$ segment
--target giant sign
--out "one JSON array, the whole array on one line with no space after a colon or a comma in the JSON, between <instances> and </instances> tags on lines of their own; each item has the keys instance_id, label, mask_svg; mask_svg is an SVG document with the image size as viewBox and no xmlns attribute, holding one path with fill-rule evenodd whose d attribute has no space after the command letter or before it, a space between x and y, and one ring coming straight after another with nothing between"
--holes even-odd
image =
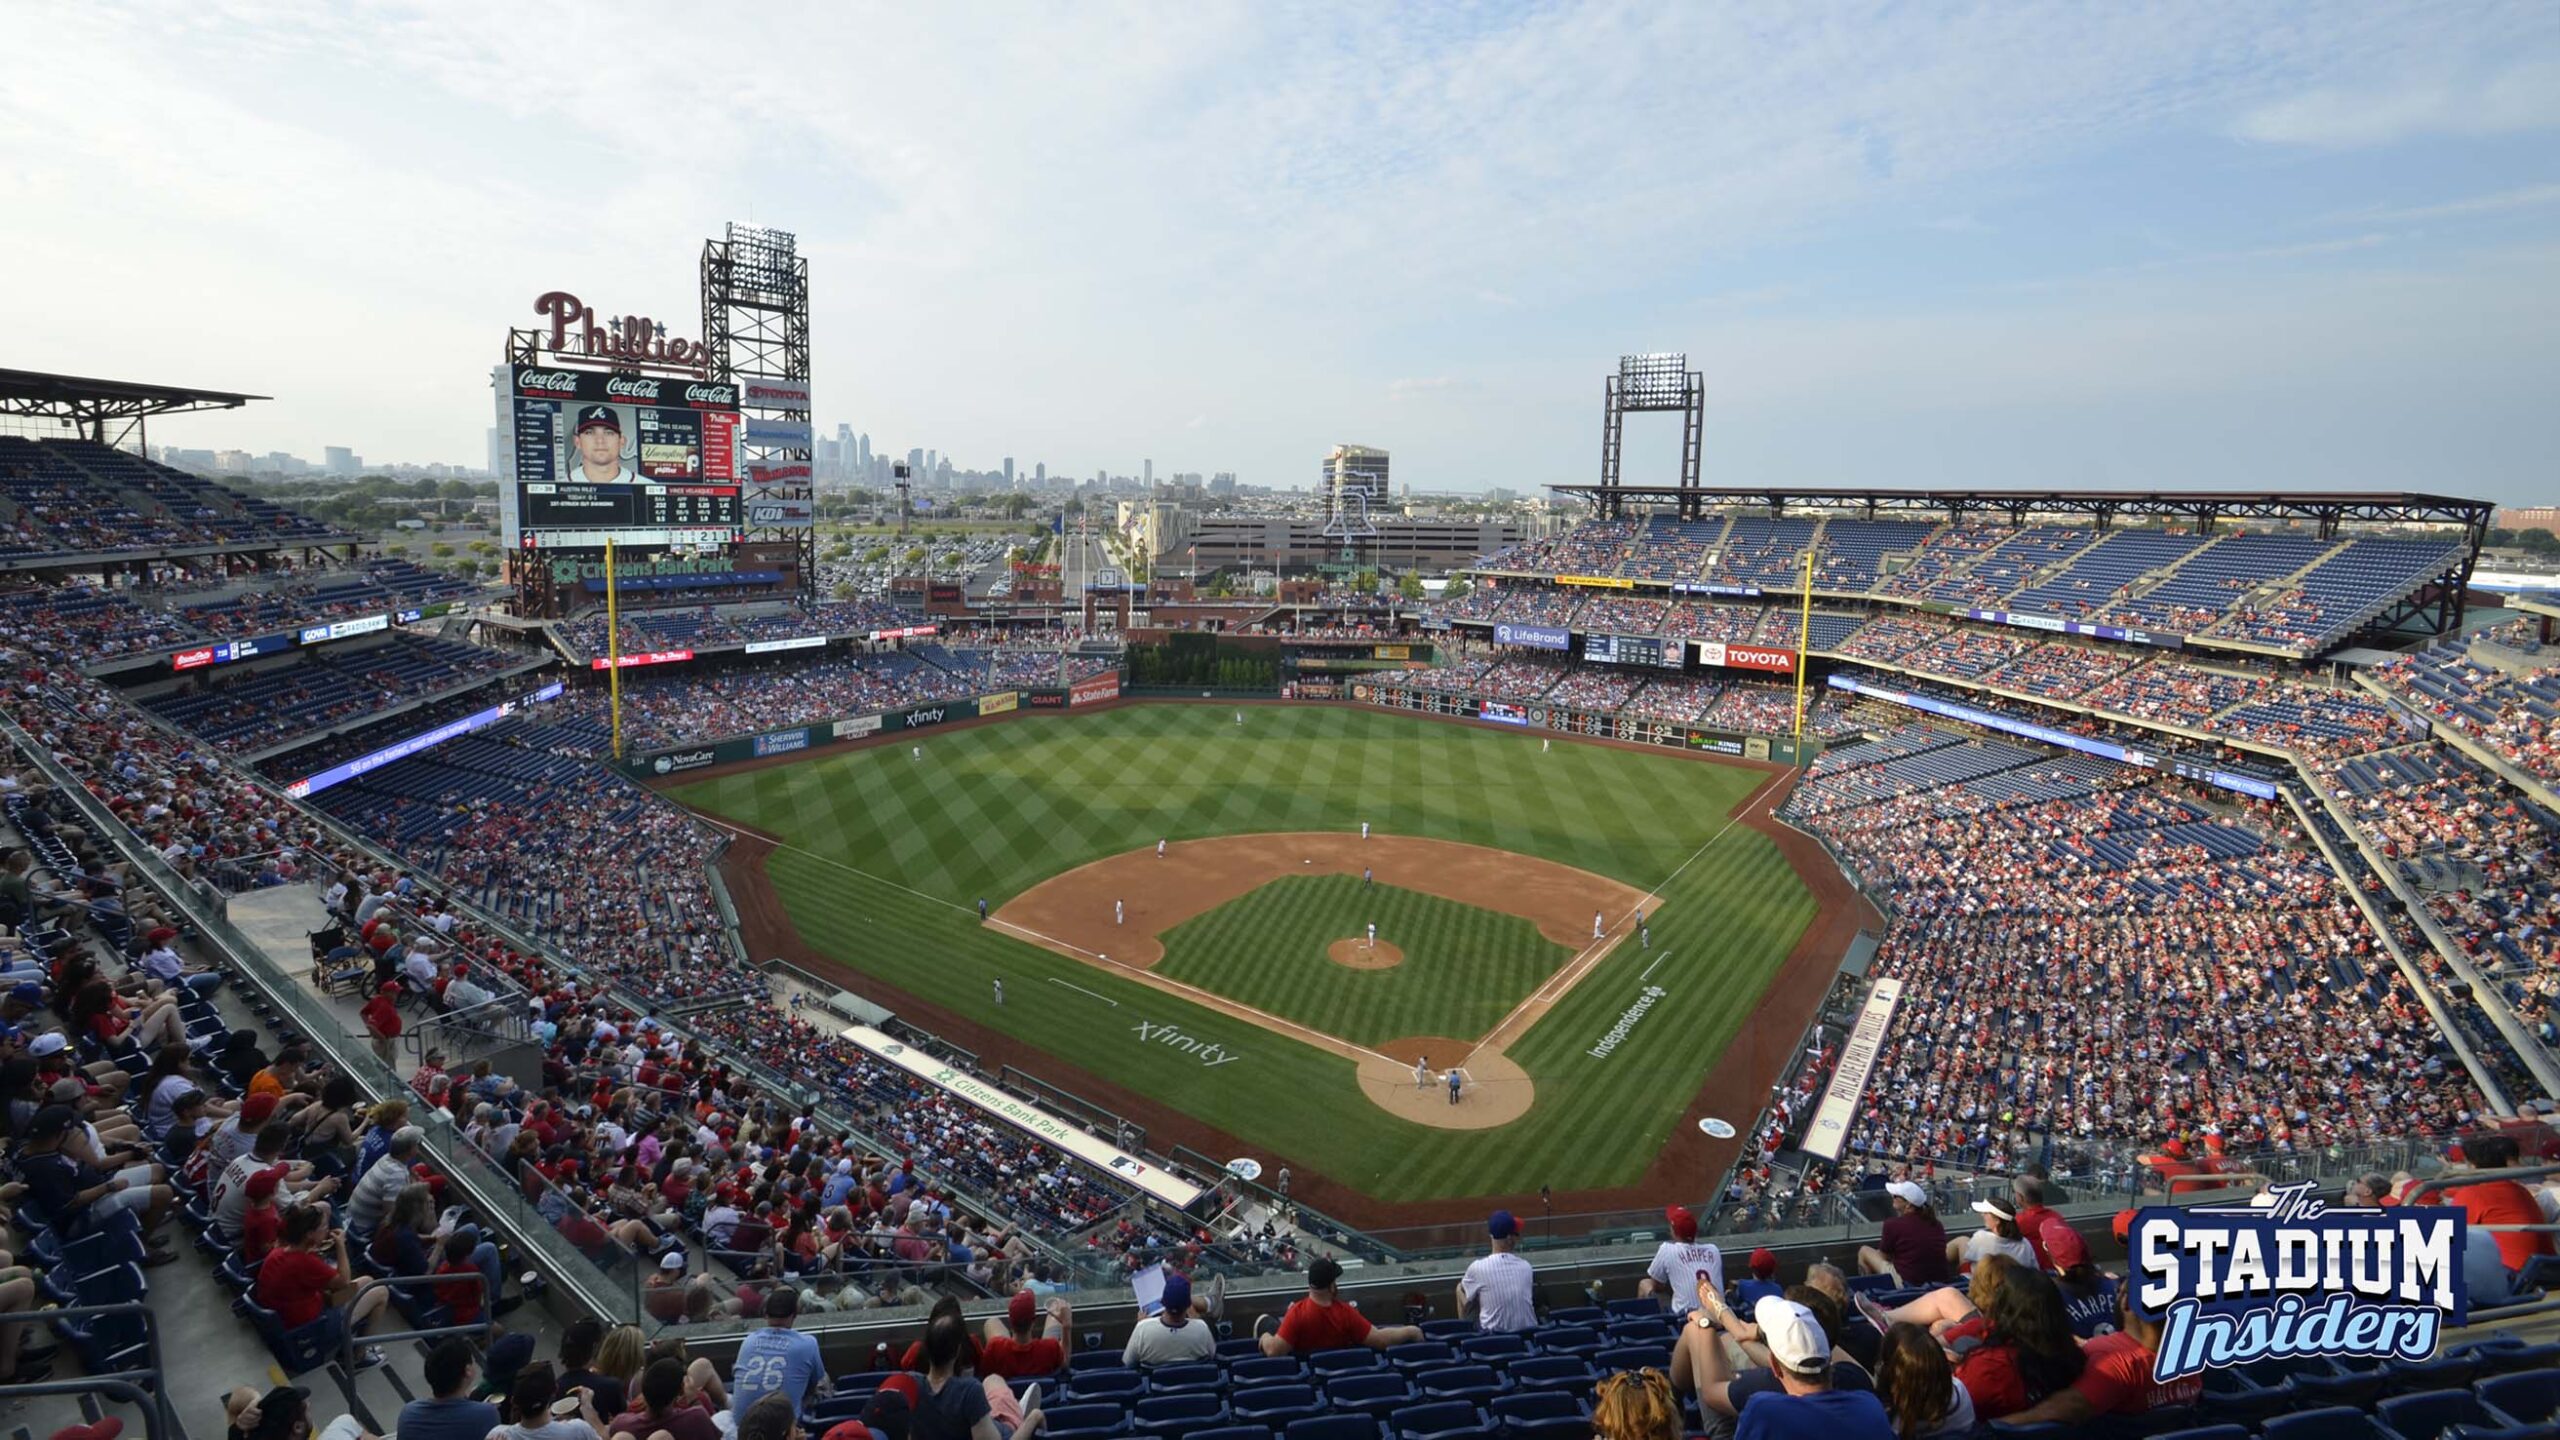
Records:
<instances>
[{"instance_id":1,"label":"giant sign","mask_svg":"<svg viewBox=\"0 0 2560 1440\"><path fill-rule=\"evenodd\" d=\"M1699 641L1697 645L1699 660L1702 665L1774 673L1792 673L1796 666L1796 653L1791 649L1740 644L1718 641Z\"/></svg>"},{"instance_id":2,"label":"giant sign","mask_svg":"<svg viewBox=\"0 0 2560 1440\"><path fill-rule=\"evenodd\" d=\"M608 540L634 547L727 544L738 529L738 391L734 385L669 377L530 366L500 366L493 372L502 453L509 470L499 487L501 538L513 550L599 548Z\"/></svg>"},{"instance_id":3,"label":"giant sign","mask_svg":"<svg viewBox=\"0 0 2560 1440\"><path fill-rule=\"evenodd\" d=\"M1823 1099L1815 1112L1802 1146L1810 1154L1835 1163L1840 1158L1847 1136L1902 993L1903 982L1893 978L1879 978L1852 1027Z\"/></svg>"},{"instance_id":4,"label":"giant sign","mask_svg":"<svg viewBox=\"0 0 2560 1440\"><path fill-rule=\"evenodd\" d=\"M1546 649L1563 650L1570 649L1572 632L1562 627L1498 622L1494 628L1494 638L1497 644L1516 645Z\"/></svg>"}]
</instances>

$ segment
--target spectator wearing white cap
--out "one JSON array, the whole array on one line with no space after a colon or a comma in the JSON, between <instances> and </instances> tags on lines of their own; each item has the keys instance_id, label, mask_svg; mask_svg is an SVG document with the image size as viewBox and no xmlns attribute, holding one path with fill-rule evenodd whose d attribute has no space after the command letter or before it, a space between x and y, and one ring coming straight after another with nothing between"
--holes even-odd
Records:
<instances>
[{"instance_id":1,"label":"spectator wearing white cap","mask_svg":"<svg viewBox=\"0 0 2560 1440\"><path fill-rule=\"evenodd\" d=\"M1683 1332L1674 1378L1693 1380L1705 1409L1736 1414L1735 1440L1894 1440L1895 1430L1870 1385L1835 1386L1831 1345L1822 1323L1807 1305L1786 1296L1759 1299L1747 1325L1711 1293L1701 1295L1698 1314ZM1747 1384L1736 1381L1720 1331L1740 1337L1768 1358L1768 1379Z\"/></svg>"},{"instance_id":2,"label":"spectator wearing white cap","mask_svg":"<svg viewBox=\"0 0 2560 1440\"><path fill-rule=\"evenodd\" d=\"M1948 1261L1969 1272L1976 1263L1993 1254L2003 1255L2031 1270L2043 1268L2034 1247L2019 1231L2014 1213L2003 1203L1988 1199L1973 1201L1972 1209L1983 1217L1983 1227L1961 1240L1948 1240L1945 1251Z\"/></svg>"},{"instance_id":3,"label":"spectator wearing white cap","mask_svg":"<svg viewBox=\"0 0 2560 1440\"><path fill-rule=\"evenodd\" d=\"M1925 1188L1908 1178L1889 1182L1885 1188L1894 1214L1884 1222L1877 1245L1860 1247L1857 1258L1861 1274L1894 1276L1902 1287L1942 1283L1952 1278L1945 1230L1931 1209Z\"/></svg>"},{"instance_id":4,"label":"spectator wearing white cap","mask_svg":"<svg viewBox=\"0 0 2560 1440\"><path fill-rule=\"evenodd\" d=\"M1724 1287L1721 1253L1716 1244L1699 1242L1697 1217L1685 1207L1673 1205L1666 1208L1665 1217L1673 1238L1659 1245L1645 1276L1638 1283L1638 1297L1666 1294L1675 1316L1686 1316L1695 1306L1700 1284L1720 1293Z\"/></svg>"}]
</instances>

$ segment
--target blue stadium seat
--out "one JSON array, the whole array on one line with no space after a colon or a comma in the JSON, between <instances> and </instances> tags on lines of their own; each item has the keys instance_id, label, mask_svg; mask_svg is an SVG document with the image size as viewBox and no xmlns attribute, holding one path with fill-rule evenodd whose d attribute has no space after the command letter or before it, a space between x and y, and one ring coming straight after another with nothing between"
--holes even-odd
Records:
<instances>
[{"instance_id":1,"label":"blue stadium seat","mask_svg":"<svg viewBox=\"0 0 2560 1440\"><path fill-rule=\"evenodd\" d=\"M2359 1409L2348 1406L2334 1406L2269 1418L2260 1429L2264 1440L2406 1440L2394 1432L2381 1426Z\"/></svg>"},{"instance_id":2,"label":"blue stadium seat","mask_svg":"<svg viewBox=\"0 0 2560 1440\"><path fill-rule=\"evenodd\" d=\"M1200 1429L1222 1424L1229 1418L1223 1398L1214 1394L1181 1394L1177 1395L1152 1395L1138 1402L1132 1413L1133 1426L1142 1435L1166 1437L1170 1440Z\"/></svg>"},{"instance_id":3,"label":"blue stadium seat","mask_svg":"<svg viewBox=\"0 0 2560 1440\"><path fill-rule=\"evenodd\" d=\"M1550 1324L1598 1325L1605 1320L1607 1312L1603 1307L1594 1305L1558 1308L1549 1312L1547 1319Z\"/></svg>"},{"instance_id":4,"label":"blue stadium seat","mask_svg":"<svg viewBox=\"0 0 2560 1440\"><path fill-rule=\"evenodd\" d=\"M2542 1422L2509 1426L2489 1427L2466 1425L2450 1426L2443 1432L2441 1440L2560 1440L2560 1424Z\"/></svg>"},{"instance_id":5,"label":"blue stadium seat","mask_svg":"<svg viewBox=\"0 0 2560 1440\"><path fill-rule=\"evenodd\" d=\"M2164 1432L2157 1436L2155 1440L2250 1440L2251 1433L2247 1426L2237 1424L2220 1424L2209 1426Z\"/></svg>"},{"instance_id":6,"label":"blue stadium seat","mask_svg":"<svg viewBox=\"0 0 2560 1440\"><path fill-rule=\"evenodd\" d=\"M1147 1390L1150 1395L1197 1394L1215 1392L1225 1388L1226 1375L1217 1365L1205 1363L1162 1365L1148 1372L1146 1378Z\"/></svg>"},{"instance_id":7,"label":"blue stadium seat","mask_svg":"<svg viewBox=\"0 0 2560 1440\"><path fill-rule=\"evenodd\" d=\"M1230 1361L1227 1372L1231 1385L1245 1387L1298 1380L1305 1375L1305 1367L1295 1355L1265 1356L1257 1355Z\"/></svg>"},{"instance_id":8,"label":"blue stadium seat","mask_svg":"<svg viewBox=\"0 0 2560 1440\"><path fill-rule=\"evenodd\" d=\"M1363 1414L1338 1414L1293 1422L1285 1433L1285 1440L1381 1440L1380 1423Z\"/></svg>"},{"instance_id":9,"label":"blue stadium seat","mask_svg":"<svg viewBox=\"0 0 2560 1440\"><path fill-rule=\"evenodd\" d=\"M1421 1328L1426 1339L1454 1342L1481 1333L1480 1328L1474 1320L1462 1318L1446 1318L1423 1321Z\"/></svg>"},{"instance_id":10,"label":"blue stadium seat","mask_svg":"<svg viewBox=\"0 0 2560 1440\"><path fill-rule=\"evenodd\" d=\"M1668 1312L1664 1301L1659 1295L1614 1300L1607 1303L1606 1309L1611 1316L1631 1318L1663 1315Z\"/></svg>"},{"instance_id":11,"label":"blue stadium seat","mask_svg":"<svg viewBox=\"0 0 2560 1440\"><path fill-rule=\"evenodd\" d=\"M1215 1353L1219 1360L1229 1362L1252 1358L1268 1358L1262 1356L1258 1337L1247 1335L1223 1339L1217 1342Z\"/></svg>"},{"instance_id":12,"label":"blue stadium seat","mask_svg":"<svg viewBox=\"0 0 2560 1440\"><path fill-rule=\"evenodd\" d=\"M1475 1405L1456 1401L1443 1401L1414 1406L1394 1412L1389 1418L1389 1428L1395 1440L1442 1440L1446 1437L1478 1430L1484 1425L1484 1414Z\"/></svg>"},{"instance_id":13,"label":"blue stadium seat","mask_svg":"<svg viewBox=\"0 0 2560 1440\"><path fill-rule=\"evenodd\" d=\"M1273 1440L1274 1432L1265 1425L1232 1425L1196 1432L1187 1440Z\"/></svg>"},{"instance_id":14,"label":"blue stadium seat","mask_svg":"<svg viewBox=\"0 0 2560 1440\"><path fill-rule=\"evenodd\" d=\"M2231 1423L2245 1428L2269 1417L2297 1407L2299 1401L2294 1392L2284 1386L2260 1384L2238 1370L2207 1370L2204 1383L2197 1407L2201 1416L2208 1421Z\"/></svg>"},{"instance_id":15,"label":"blue stadium seat","mask_svg":"<svg viewBox=\"0 0 2560 1440\"><path fill-rule=\"evenodd\" d=\"M2478 1370L2479 1362L2476 1356L2468 1352L2452 1351L2424 1361L2393 1362L2385 1367L2385 1394L2404 1395L2465 1388Z\"/></svg>"},{"instance_id":16,"label":"blue stadium seat","mask_svg":"<svg viewBox=\"0 0 2560 1440\"><path fill-rule=\"evenodd\" d=\"M1504 1390L1503 1382L1490 1366L1479 1364L1461 1364L1423 1372L1415 1377L1416 1388L1424 1395L1438 1400L1460 1400L1475 1404L1485 1403Z\"/></svg>"},{"instance_id":17,"label":"blue stadium seat","mask_svg":"<svg viewBox=\"0 0 2560 1440\"><path fill-rule=\"evenodd\" d=\"M2371 1405L2382 1393L2387 1377L2380 1368L2356 1370L2339 1367L2333 1362L2325 1373L2306 1369L2293 1375L2287 1383L2308 1402L2317 1406L2351 1406L2361 1409Z\"/></svg>"},{"instance_id":18,"label":"blue stadium seat","mask_svg":"<svg viewBox=\"0 0 2560 1440\"><path fill-rule=\"evenodd\" d=\"M1606 1348L1609 1342L1599 1331L1589 1326L1568 1324L1560 1325L1552 1324L1532 1333L1531 1338L1537 1350L1543 1354L1588 1357Z\"/></svg>"},{"instance_id":19,"label":"blue stadium seat","mask_svg":"<svg viewBox=\"0 0 2560 1440\"><path fill-rule=\"evenodd\" d=\"M1124 1406L1149 1393L1148 1377L1136 1370L1115 1368L1102 1370L1071 1370L1063 1381L1067 1397L1075 1402L1107 1401Z\"/></svg>"},{"instance_id":20,"label":"blue stadium seat","mask_svg":"<svg viewBox=\"0 0 2560 1440\"><path fill-rule=\"evenodd\" d=\"M1323 1388L1324 1402L1334 1412L1359 1414L1381 1419L1396 1409L1414 1403L1416 1395L1409 1380L1403 1375L1383 1370L1342 1376L1326 1383Z\"/></svg>"},{"instance_id":21,"label":"blue stadium seat","mask_svg":"<svg viewBox=\"0 0 2560 1440\"><path fill-rule=\"evenodd\" d=\"M1553 1391L1574 1396L1586 1396L1599 1378L1587 1362L1572 1354L1535 1356L1515 1361L1504 1370L1504 1378L1515 1391Z\"/></svg>"},{"instance_id":22,"label":"blue stadium seat","mask_svg":"<svg viewBox=\"0 0 2560 1440\"><path fill-rule=\"evenodd\" d=\"M1592 1369L1603 1375L1649 1367L1662 1368L1669 1364L1670 1346L1621 1346L1606 1348L1590 1358Z\"/></svg>"},{"instance_id":23,"label":"blue stadium seat","mask_svg":"<svg viewBox=\"0 0 2560 1440\"><path fill-rule=\"evenodd\" d=\"M1324 1413L1325 1405L1313 1386L1297 1383L1285 1383L1238 1390L1231 1395L1230 1410L1236 1422L1261 1424L1276 1429L1284 1428L1293 1421Z\"/></svg>"},{"instance_id":24,"label":"blue stadium seat","mask_svg":"<svg viewBox=\"0 0 2560 1440\"><path fill-rule=\"evenodd\" d=\"M1509 1440L1589 1440L1593 1433L1589 1417L1572 1415L1506 1422L1501 1432Z\"/></svg>"},{"instance_id":25,"label":"blue stadium seat","mask_svg":"<svg viewBox=\"0 0 2560 1440\"><path fill-rule=\"evenodd\" d=\"M2432 1437L2449 1425L2462 1424L2501 1427L2508 1424L2512 1418L2484 1404L2474 1393L2466 1389L2447 1389L2394 1396L2383 1399L2378 1408L2380 1421L2405 1437Z\"/></svg>"},{"instance_id":26,"label":"blue stadium seat","mask_svg":"<svg viewBox=\"0 0 2560 1440\"><path fill-rule=\"evenodd\" d=\"M1128 1423L1128 1410L1116 1403L1073 1403L1043 1408L1045 1419L1042 1434L1049 1440L1100 1440L1121 1434Z\"/></svg>"},{"instance_id":27,"label":"blue stadium seat","mask_svg":"<svg viewBox=\"0 0 2560 1440\"><path fill-rule=\"evenodd\" d=\"M2526 1373L2502 1374L2480 1381L2474 1391L2481 1399L2519 1421L2538 1422L2560 1417L2560 1369L2545 1369Z\"/></svg>"},{"instance_id":28,"label":"blue stadium seat","mask_svg":"<svg viewBox=\"0 0 2560 1440\"><path fill-rule=\"evenodd\" d=\"M1467 1360L1486 1364L1498 1368L1532 1353L1529 1340L1518 1334L1495 1333L1478 1335L1456 1342L1456 1348Z\"/></svg>"},{"instance_id":29,"label":"blue stadium seat","mask_svg":"<svg viewBox=\"0 0 2560 1440\"><path fill-rule=\"evenodd\" d=\"M1380 1352L1363 1346L1314 1352L1305 1358L1311 1374L1322 1377L1350 1374L1380 1368L1385 1364Z\"/></svg>"},{"instance_id":30,"label":"blue stadium seat","mask_svg":"<svg viewBox=\"0 0 2560 1440\"><path fill-rule=\"evenodd\" d=\"M1410 1376L1427 1369L1439 1368L1456 1362L1457 1354L1453 1347L1445 1342L1425 1340L1388 1347L1383 1353L1386 1363L1399 1373Z\"/></svg>"}]
</instances>

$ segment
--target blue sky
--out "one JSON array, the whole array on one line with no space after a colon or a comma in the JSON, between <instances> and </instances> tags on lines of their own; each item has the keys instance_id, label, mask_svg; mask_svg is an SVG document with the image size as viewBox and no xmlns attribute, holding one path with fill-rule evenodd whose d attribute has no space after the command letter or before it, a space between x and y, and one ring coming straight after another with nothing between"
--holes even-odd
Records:
<instances>
[{"instance_id":1,"label":"blue sky","mask_svg":"<svg viewBox=\"0 0 2560 1440\"><path fill-rule=\"evenodd\" d=\"M1622 351L1685 349L1708 377L1707 474L1732 483L2414 488L2549 504L2560 488L2560 4L2505 5L1317 6L751 6L736 20L703 5L17 6L0 10L0 52L37 59L0 86L0 246L14 271L0 364L249 389L278 397L249 414L168 422L162 442L477 461L500 338L551 287L692 331L698 244L732 217L795 229L812 260L819 418L990 466L1003 454L1075 472L1234 469L1253 482L1304 483L1332 442L1383 444L1418 486L1531 488L1595 474L1600 383ZM1630 476L1667 476L1677 442L1669 420L1631 432Z\"/></svg>"}]
</instances>

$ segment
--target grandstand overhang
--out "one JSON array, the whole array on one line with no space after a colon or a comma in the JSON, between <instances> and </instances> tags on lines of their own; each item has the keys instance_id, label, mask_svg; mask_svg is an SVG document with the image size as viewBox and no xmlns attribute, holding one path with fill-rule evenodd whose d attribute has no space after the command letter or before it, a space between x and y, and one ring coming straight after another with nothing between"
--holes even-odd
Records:
<instances>
[{"instance_id":1,"label":"grandstand overhang","mask_svg":"<svg viewBox=\"0 0 2560 1440\"><path fill-rule=\"evenodd\" d=\"M2038 517L2067 516L2086 518L2104 527L2121 518L2187 520L2208 534L2224 521L2273 520L2313 524L2324 537L2344 523L2459 525L2468 532L2475 550L2484 537L2495 507L2492 502L2410 492L1987 490L1886 488L1698 487L1618 484L1548 486L1555 494L1587 500L1606 518L1618 518L1627 502L1711 508L1739 507L1788 512L1854 513L1863 518L1940 517L1951 520L1998 518L2021 524Z\"/></svg>"},{"instance_id":2,"label":"grandstand overhang","mask_svg":"<svg viewBox=\"0 0 2560 1440\"><path fill-rule=\"evenodd\" d=\"M0 415L55 421L67 432L96 442L128 449L145 441L145 422L152 416L242 407L267 396L15 370L0 370Z\"/></svg>"}]
</instances>

